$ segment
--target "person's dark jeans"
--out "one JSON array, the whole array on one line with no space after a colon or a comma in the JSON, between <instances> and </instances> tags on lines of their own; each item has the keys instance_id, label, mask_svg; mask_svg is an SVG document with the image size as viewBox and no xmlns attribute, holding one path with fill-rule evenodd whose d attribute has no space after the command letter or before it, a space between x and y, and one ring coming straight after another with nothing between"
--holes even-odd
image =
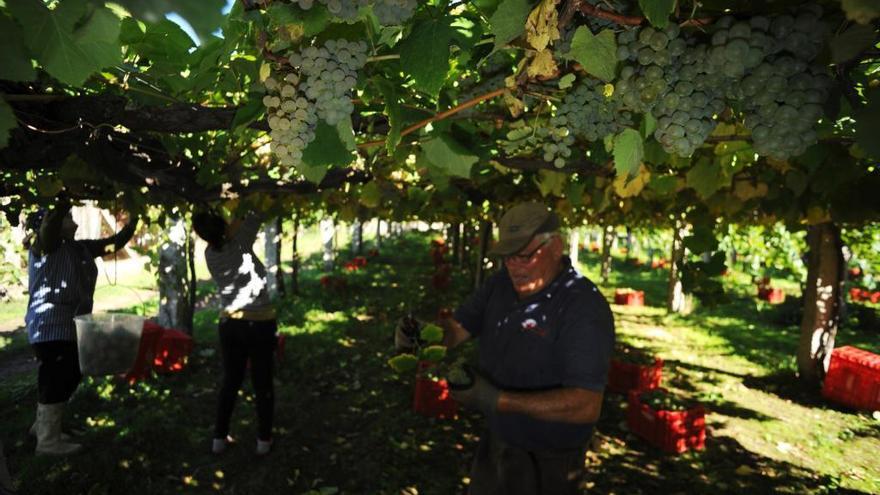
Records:
<instances>
[{"instance_id":1,"label":"person's dark jeans","mask_svg":"<svg viewBox=\"0 0 880 495\"><path fill-rule=\"evenodd\" d=\"M32 344L32 349L39 362L38 373L38 401L43 404L53 404L67 402L76 390L82 378L79 366L77 342L71 341L50 341Z\"/></svg>"},{"instance_id":2,"label":"person's dark jeans","mask_svg":"<svg viewBox=\"0 0 880 495\"><path fill-rule=\"evenodd\" d=\"M224 373L219 395L217 416L215 427L215 438L224 438L228 435L230 422L236 399L243 382L248 360L250 360L252 384L255 392L258 421L258 438L266 441L271 440L274 409L273 362L276 344L277 320L256 321L222 318L219 325L219 333Z\"/></svg>"},{"instance_id":3,"label":"person's dark jeans","mask_svg":"<svg viewBox=\"0 0 880 495\"><path fill-rule=\"evenodd\" d=\"M583 479L586 447L574 449L560 449L537 451L529 451L508 445L493 436L490 431L486 431L479 444L470 475L469 495L572 495L580 493L580 485Z\"/></svg>"}]
</instances>

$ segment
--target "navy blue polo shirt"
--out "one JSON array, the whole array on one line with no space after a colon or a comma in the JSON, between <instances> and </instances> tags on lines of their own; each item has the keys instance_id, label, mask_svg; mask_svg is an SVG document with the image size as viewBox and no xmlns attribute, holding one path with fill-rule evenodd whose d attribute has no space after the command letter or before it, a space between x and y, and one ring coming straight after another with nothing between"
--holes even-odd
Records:
<instances>
[{"instance_id":1,"label":"navy blue polo shirt","mask_svg":"<svg viewBox=\"0 0 880 495\"><path fill-rule=\"evenodd\" d=\"M517 296L506 268L494 274L456 310L454 317L472 336L479 339L479 367L486 377L501 389L515 391L540 391L561 388L580 388L600 392L604 390L615 338L613 317L607 302L594 284L573 268L569 258L565 257L563 271L542 291L521 301ZM498 413L489 418L490 428L503 442L529 450L539 450L582 447L591 436L594 425L543 421L521 414Z\"/></svg>"}]
</instances>

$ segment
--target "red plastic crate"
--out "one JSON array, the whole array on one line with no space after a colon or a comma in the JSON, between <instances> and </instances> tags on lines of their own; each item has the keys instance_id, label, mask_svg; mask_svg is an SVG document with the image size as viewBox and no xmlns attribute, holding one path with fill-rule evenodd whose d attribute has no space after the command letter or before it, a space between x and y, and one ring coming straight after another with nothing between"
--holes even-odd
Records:
<instances>
[{"instance_id":1,"label":"red plastic crate","mask_svg":"<svg viewBox=\"0 0 880 495\"><path fill-rule=\"evenodd\" d=\"M875 410L880 410L880 356L851 346L836 348L832 353L828 371L824 380L822 394L827 399L856 409Z\"/></svg>"},{"instance_id":2,"label":"red plastic crate","mask_svg":"<svg viewBox=\"0 0 880 495\"><path fill-rule=\"evenodd\" d=\"M644 306L644 292L630 289L616 289L614 299L615 304L631 306Z\"/></svg>"},{"instance_id":3,"label":"red plastic crate","mask_svg":"<svg viewBox=\"0 0 880 495\"><path fill-rule=\"evenodd\" d=\"M143 326L138 353L134 364L129 372L125 375L124 379L131 384L149 378L152 368L158 341L164 331L163 328L151 320L145 320Z\"/></svg>"},{"instance_id":4,"label":"red plastic crate","mask_svg":"<svg viewBox=\"0 0 880 495\"><path fill-rule=\"evenodd\" d=\"M758 298L765 301L769 302L771 304L780 304L784 302L785 298L785 294L783 290L779 288L759 287L758 290Z\"/></svg>"},{"instance_id":5,"label":"red plastic crate","mask_svg":"<svg viewBox=\"0 0 880 495\"><path fill-rule=\"evenodd\" d=\"M424 372L432 366L432 363L423 361L418 363L418 368L419 372L416 379L415 385L413 405L413 410L417 413L430 417L447 418L452 418L456 416L458 412L458 404L450 395L447 381L444 379L434 380L424 375Z\"/></svg>"},{"instance_id":6,"label":"red plastic crate","mask_svg":"<svg viewBox=\"0 0 880 495\"><path fill-rule=\"evenodd\" d=\"M640 365L616 360L612 358L610 365L607 388L608 391L618 393L626 393L631 390L636 389L652 389L660 386L664 361L658 357L655 361L653 365Z\"/></svg>"},{"instance_id":7,"label":"red plastic crate","mask_svg":"<svg viewBox=\"0 0 880 495\"><path fill-rule=\"evenodd\" d=\"M629 394L627 414L627 425L632 432L652 445L670 453L680 453L694 449L701 450L705 448L705 409L700 405L684 411L657 411L640 402L640 394L644 391L632 390Z\"/></svg>"},{"instance_id":8,"label":"red plastic crate","mask_svg":"<svg viewBox=\"0 0 880 495\"><path fill-rule=\"evenodd\" d=\"M193 348L193 341L191 337L185 333L175 329L164 329L163 333L158 339L153 361L153 368L158 372L173 372L182 370L186 365L190 354Z\"/></svg>"}]
</instances>

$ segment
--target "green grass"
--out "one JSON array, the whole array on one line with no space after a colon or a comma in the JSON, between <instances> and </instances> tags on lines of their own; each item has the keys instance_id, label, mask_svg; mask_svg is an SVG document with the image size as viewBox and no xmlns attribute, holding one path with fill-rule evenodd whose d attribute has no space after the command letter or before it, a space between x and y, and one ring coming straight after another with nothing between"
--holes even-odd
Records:
<instances>
[{"instance_id":1,"label":"green grass","mask_svg":"<svg viewBox=\"0 0 880 495\"><path fill-rule=\"evenodd\" d=\"M387 249L364 270L345 274L349 288L331 292L320 287L319 255L304 261L300 294L279 301L281 331L287 334L286 351L276 378L276 446L269 458L259 459L252 454L255 432L253 400L247 383L233 418L233 433L241 441L221 457L208 454L220 368L216 337L217 310L206 309L196 314L196 348L188 368L177 374L161 375L131 388L112 379L88 379L77 392L70 407L68 425L84 432L85 453L64 459L33 456L34 442L24 433L33 418L35 392L33 371L4 376L0 384L0 433L21 493L122 493L140 494L157 493L316 493L387 494L412 493L446 495L464 491L469 463L483 425L480 417L467 413L454 420L429 419L411 413L413 378L395 376L387 366L394 320L408 310L430 319L442 305L452 305L466 294L471 283L458 271L454 291L438 295L429 288L431 269L425 237L406 236ZM601 289L609 296L617 286L646 290L647 308L614 307L619 339L655 352L665 359L664 387L707 405L709 434L706 451L676 456L663 455L625 430L623 397L608 394L594 444L588 455L589 485L594 493L871 493L880 491L880 466L874 460L880 449L880 420L824 403L815 392L801 390L796 381L793 358L798 327L774 325L777 309L755 304L747 276L734 272L728 283L734 294L732 303L715 308L698 307L688 316L669 316L661 309L665 296L665 273L616 264L611 282ZM878 349L878 335L843 327L837 344ZM594 281L598 258L585 254L583 267ZM19 355L13 348L0 348L0 366ZM214 288L202 283L198 290L205 295Z\"/></svg>"}]
</instances>

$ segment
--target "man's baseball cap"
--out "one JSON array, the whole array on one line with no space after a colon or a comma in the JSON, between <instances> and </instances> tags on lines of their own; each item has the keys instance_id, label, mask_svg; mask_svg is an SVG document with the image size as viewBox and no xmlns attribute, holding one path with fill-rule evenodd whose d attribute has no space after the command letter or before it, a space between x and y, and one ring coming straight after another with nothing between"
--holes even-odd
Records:
<instances>
[{"instance_id":1,"label":"man's baseball cap","mask_svg":"<svg viewBox=\"0 0 880 495\"><path fill-rule=\"evenodd\" d=\"M507 211L502 217L499 223L499 241L490 249L489 254L495 256L507 256L515 254L527 246L532 239L537 234L556 231L560 224L558 216L544 205L536 202L528 202L518 204Z\"/></svg>"}]
</instances>

